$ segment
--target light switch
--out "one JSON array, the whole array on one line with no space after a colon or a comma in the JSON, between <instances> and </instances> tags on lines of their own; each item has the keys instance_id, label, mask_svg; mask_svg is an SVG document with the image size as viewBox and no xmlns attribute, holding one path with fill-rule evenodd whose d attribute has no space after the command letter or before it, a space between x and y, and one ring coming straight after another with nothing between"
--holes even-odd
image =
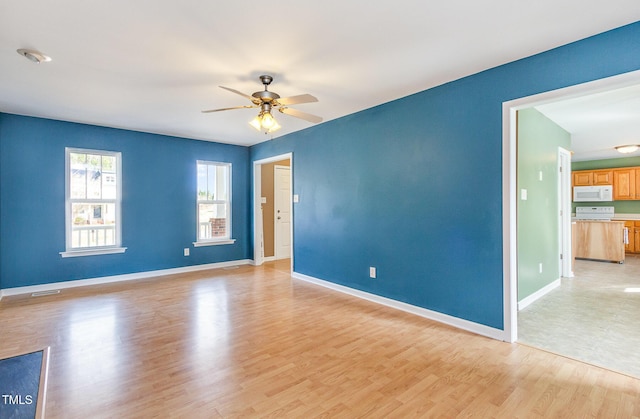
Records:
<instances>
[{"instance_id":1,"label":"light switch","mask_svg":"<svg viewBox=\"0 0 640 419\"><path fill-rule=\"evenodd\" d=\"M299 196L298 194L294 194L293 197L293 201L294 203L298 203L299 201Z\"/></svg>"},{"instance_id":2,"label":"light switch","mask_svg":"<svg viewBox=\"0 0 640 419\"><path fill-rule=\"evenodd\" d=\"M525 201L526 199L527 201L527 189L521 189L521 200Z\"/></svg>"},{"instance_id":3,"label":"light switch","mask_svg":"<svg viewBox=\"0 0 640 419\"><path fill-rule=\"evenodd\" d=\"M261 197L261 202L262 204L266 204L267 202L267 198L265 197Z\"/></svg>"}]
</instances>

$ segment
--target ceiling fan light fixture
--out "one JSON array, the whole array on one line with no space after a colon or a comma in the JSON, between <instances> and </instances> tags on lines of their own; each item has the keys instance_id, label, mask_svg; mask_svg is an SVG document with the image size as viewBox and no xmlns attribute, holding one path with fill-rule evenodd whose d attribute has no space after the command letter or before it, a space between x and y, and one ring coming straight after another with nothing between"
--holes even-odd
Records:
<instances>
[{"instance_id":1,"label":"ceiling fan light fixture","mask_svg":"<svg viewBox=\"0 0 640 419\"><path fill-rule=\"evenodd\" d=\"M33 62L39 64L43 62L47 62L51 61L51 57L47 56L36 50L24 49L17 49L17 53L23 56Z\"/></svg>"},{"instance_id":2,"label":"ceiling fan light fixture","mask_svg":"<svg viewBox=\"0 0 640 419\"><path fill-rule=\"evenodd\" d=\"M633 152L637 151L640 147L639 145L624 145L620 146L616 146L615 149L619 152L625 154L633 153Z\"/></svg>"},{"instance_id":3,"label":"ceiling fan light fixture","mask_svg":"<svg viewBox=\"0 0 640 419\"><path fill-rule=\"evenodd\" d=\"M262 115L261 123L262 127L268 130L272 128L276 122L270 112L267 112Z\"/></svg>"},{"instance_id":4,"label":"ceiling fan light fixture","mask_svg":"<svg viewBox=\"0 0 640 419\"><path fill-rule=\"evenodd\" d=\"M249 124L255 128L256 130L261 131L260 115L259 117L259 115L249 122Z\"/></svg>"},{"instance_id":5,"label":"ceiling fan light fixture","mask_svg":"<svg viewBox=\"0 0 640 419\"><path fill-rule=\"evenodd\" d=\"M259 131L263 131L266 133L275 131L281 128L281 127L275 119L270 112L262 112L252 120L249 124Z\"/></svg>"}]
</instances>

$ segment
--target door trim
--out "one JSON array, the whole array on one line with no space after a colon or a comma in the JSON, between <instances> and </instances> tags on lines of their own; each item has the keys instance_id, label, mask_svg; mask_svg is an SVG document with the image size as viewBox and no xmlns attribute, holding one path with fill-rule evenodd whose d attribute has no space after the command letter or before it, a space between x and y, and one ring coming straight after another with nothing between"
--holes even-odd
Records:
<instances>
[{"instance_id":1,"label":"door trim","mask_svg":"<svg viewBox=\"0 0 640 419\"><path fill-rule=\"evenodd\" d=\"M562 257L559 263L559 277L565 277L569 278L574 276L572 269L571 210L571 155L570 151L558 146L558 154L557 159L559 176L558 177L558 194L559 216L559 227L560 231L559 238L559 247ZM563 166L563 158L565 163Z\"/></svg>"},{"instance_id":2,"label":"door trim","mask_svg":"<svg viewBox=\"0 0 640 419\"><path fill-rule=\"evenodd\" d=\"M291 188L292 194L294 184L293 180L294 172L293 152L282 154L254 161L253 164L253 261L256 266L262 265L265 260L263 252L263 223L261 215L261 166L265 164L288 159L290 163L291 177ZM293 207L291 213L291 269L293 272L294 260L294 244L293 240L294 218Z\"/></svg>"}]
</instances>

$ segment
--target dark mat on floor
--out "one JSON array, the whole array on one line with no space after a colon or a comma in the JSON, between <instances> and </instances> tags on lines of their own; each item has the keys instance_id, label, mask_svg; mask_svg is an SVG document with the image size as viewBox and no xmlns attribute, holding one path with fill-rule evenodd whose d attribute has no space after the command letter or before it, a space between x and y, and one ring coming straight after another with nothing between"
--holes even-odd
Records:
<instances>
[{"instance_id":1,"label":"dark mat on floor","mask_svg":"<svg viewBox=\"0 0 640 419\"><path fill-rule=\"evenodd\" d=\"M5 419L18 419L35 418L37 413L37 407L38 395L43 364L43 351L39 351L0 360L0 418Z\"/></svg>"}]
</instances>

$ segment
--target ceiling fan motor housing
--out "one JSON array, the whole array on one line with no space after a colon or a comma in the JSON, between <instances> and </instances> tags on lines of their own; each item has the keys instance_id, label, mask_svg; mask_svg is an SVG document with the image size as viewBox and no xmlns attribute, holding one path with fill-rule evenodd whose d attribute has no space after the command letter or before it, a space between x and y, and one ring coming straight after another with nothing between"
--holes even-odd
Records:
<instances>
[{"instance_id":1,"label":"ceiling fan motor housing","mask_svg":"<svg viewBox=\"0 0 640 419\"><path fill-rule=\"evenodd\" d=\"M264 102L269 103L280 98L280 97L281 96L276 93L265 90L266 91L261 91L253 93L252 96L253 97L264 103Z\"/></svg>"},{"instance_id":2,"label":"ceiling fan motor housing","mask_svg":"<svg viewBox=\"0 0 640 419\"><path fill-rule=\"evenodd\" d=\"M254 103L259 105L265 103L269 103L281 97L277 93L269 92L267 89L268 85L273 81L273 77L269 75L262 75L259 77L262 83L265 87L264 91L255 92L251 95L259 101Z\"/></svg>"}]
</instances>

